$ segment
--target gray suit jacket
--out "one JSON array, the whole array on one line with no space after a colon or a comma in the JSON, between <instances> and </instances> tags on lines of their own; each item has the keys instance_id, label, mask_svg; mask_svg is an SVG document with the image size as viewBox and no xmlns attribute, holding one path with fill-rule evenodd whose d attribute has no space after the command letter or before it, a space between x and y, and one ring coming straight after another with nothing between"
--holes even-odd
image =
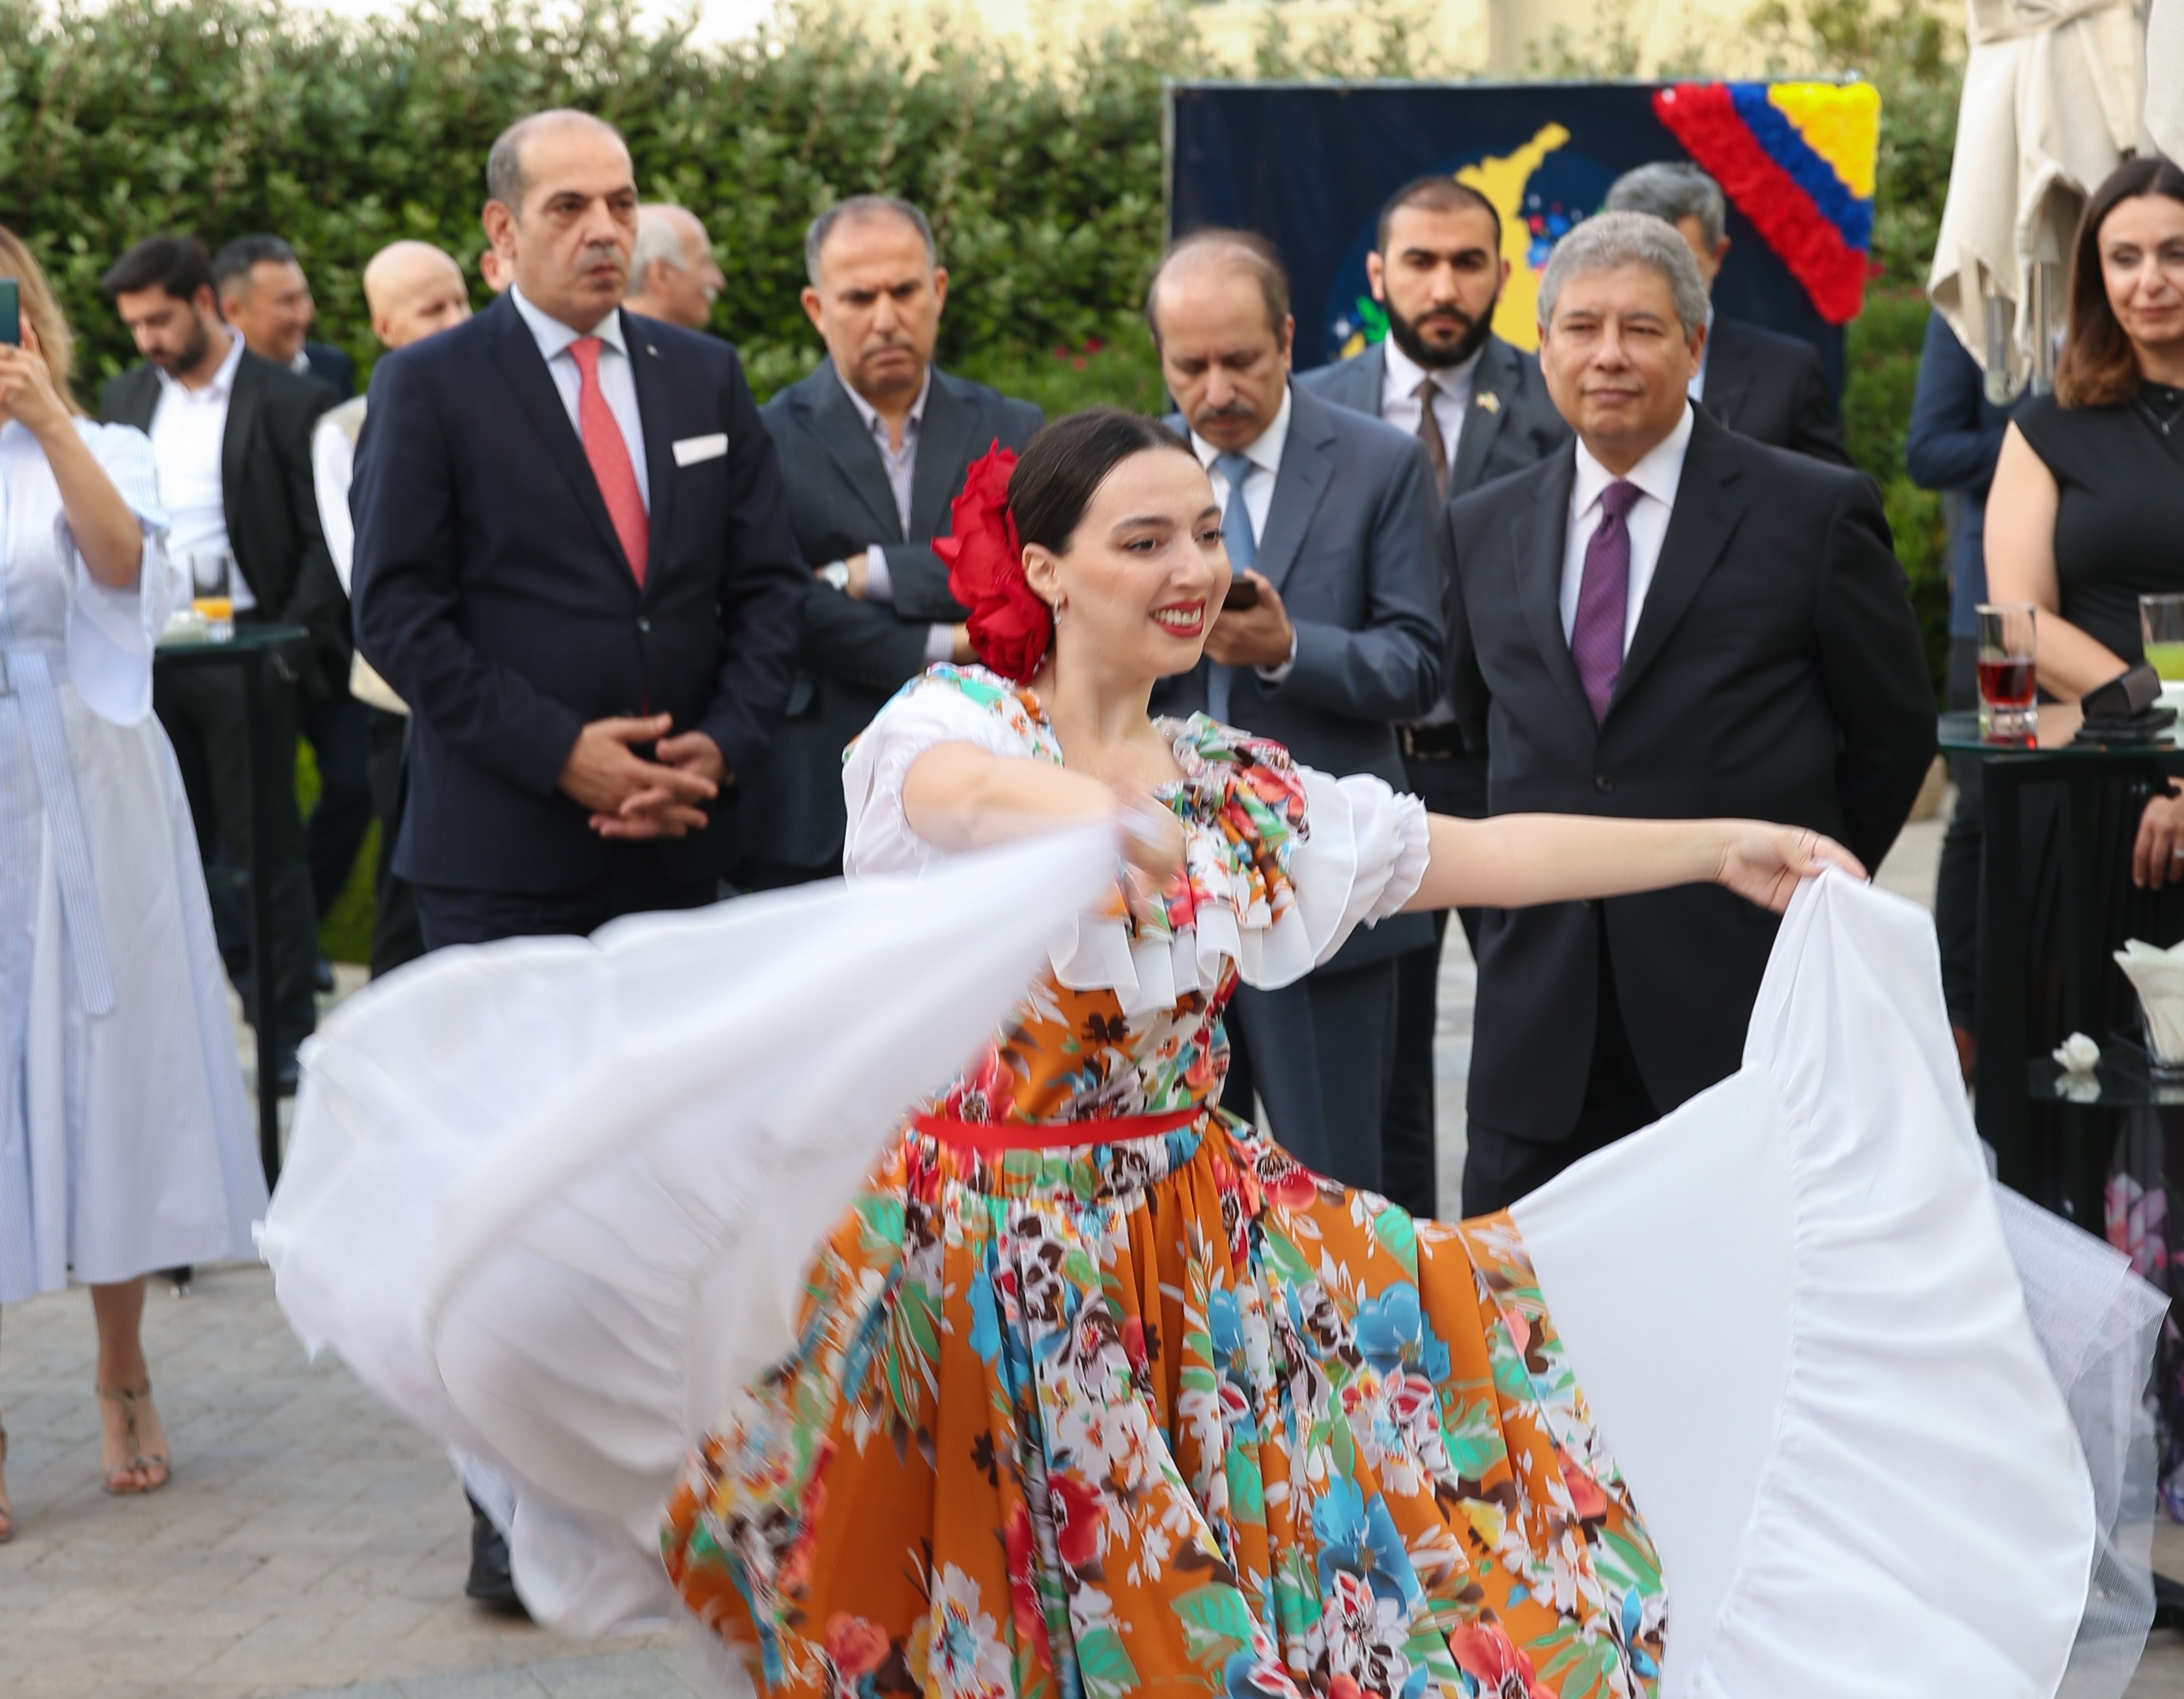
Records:
<instances>
[{"instance_id":1,"label":"gray suit jacket","mask_svg":"<svg viewBox=\"0 0 2184 1699\"><path fill-rule=\"evenodd\" d=\"M1400 791L1407 788L1396 726L1422 716L1442 688L1443 588L1450 575L1447 532L1439 520L1426 454L1418 440L1378 421L1323 402L1293 386L1290 427L1256 563L1279 593L1298 635L1295 666L1280 684L1268 684L1251 667L1234 675L1230 715L1240 727L1284 744L1300 762L1336 775L1369 772ZM1333 966L1362 965L1431 940L1430 921L1422 916L1398 917L1352 939ZM1152 699L1155 712L1181 716L1206 708L1209 664L1202 660L1191 672L1162 681ZM1180 433L1187 429L1179 415L1167 421Z\"/></svg>"},{"instance_id":2,"label":"gray suit jacket","mask_svg":"<svg viewBox=\"0 0 2184 1699\"><path fill-rule=\"evenodd\" d=\"M1018 452L1044 420L1039 408L933 368L912 481L910 532L905 537L881 455L830 362L824 360L809 377L777 393L760 410L788 487L795 542L807 565L816 566L883 545L894 596L891 604L859 601L821 584L806 601L798 677L767 760L742 782L744 851L764 861L816 870L839 860L846 824L840 777L843 749L895 691L923 669L929 627L965 617L947 589L947 569L928 546L933 536L950 534L951 502L962 487L970 463L998 443Z\"/></svg>"},{"instance_id":3,"label":"gray suit jacket","mask_svg":"<svg viewBox=\"0 0 2184 1699\"><path fill-rule=\"evenodd\" d=\"M1571 432L1548 395L1535 356L1490 335L1482 348L1474 376L1472 406L1463 423L1448 486L1450 499L1535 462L1569 439ZM1379 417L1385 372L1384 344L1375 343L1346 360L1296 375L1297 387L1334 404Z\"/></svg>"},{"instance_id":4,"label":"gray suit jacket","mask_svg":"<svg viewBox=\"0 0 2184 1699\"><path fill-rule=\"evenodd\" d=\"M1472 404L1460 434L1446 492L1450 501L1547 457L1571 440L1572 432L1550 398L1536 356L1490 335L1481 349L1473 381ZM1466 688L1475 672L1455 646L1468 639L1459 577L1451 571L1447 580L1442 608L1451 646L1445 657L1445 679L1468 750L1481 760L1485 755L1485 703ZM1385 373L1384 343L1376 343L1345 360L1298 375L1298 387L1334 404L1379 418Z\"/></svg>"}]
</instances>

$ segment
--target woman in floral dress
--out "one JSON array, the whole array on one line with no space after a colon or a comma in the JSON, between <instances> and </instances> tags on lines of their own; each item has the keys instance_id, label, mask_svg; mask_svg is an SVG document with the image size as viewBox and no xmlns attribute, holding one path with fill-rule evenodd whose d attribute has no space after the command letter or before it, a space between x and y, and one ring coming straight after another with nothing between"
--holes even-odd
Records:
<instances>
[{"instance_id":1,"label":"woman in floral dress","mask_svg":"<svg viewBox=\"0 0 2184 1699\"><path fill-rule=\"evenodd\" d=\"M1332 955L1352 929L1405 908L1515 905L1714 880L1774 909L1825 863L1856 864L1818 834L1748 823L1439 818L1368 776L1336 779L1294 766L1282 749L1207 720L1154 721L1146 707L1156 679L1195 666L1230 578L1207 476L1178 438L1136 416L1098 409L1049 426L1017 465L1000 452L977 467L955 513L954 580L985 666L933 668L900 694L849 754L847 866L853 876L900 871L1086 817L1124 820L1134 864L1106 912L1083 918L1006 1029L909 1125L811 1267L796 1350L738 1398L688 1462L664 1529L666 1566L684 1601L775 1694L1117 1696L1125 1693L1562 1696L1652 1694L1661 1669L1665 1605L1654 1550L1569 1368L1509 1217L1444 1226L1312 1174L1217 1105L1228 1054L1220 1016L1237 983L1288 983Z\"/></svg>"}]
</instances>

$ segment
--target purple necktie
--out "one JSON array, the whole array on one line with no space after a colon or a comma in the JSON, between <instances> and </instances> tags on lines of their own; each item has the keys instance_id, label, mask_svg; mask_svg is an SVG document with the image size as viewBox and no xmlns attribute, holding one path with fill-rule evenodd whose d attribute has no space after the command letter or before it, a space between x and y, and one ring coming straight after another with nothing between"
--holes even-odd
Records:
<instances>
[{"instance_id":1,"label":"purple necktie","mask_svg":"<svg viewBox=\"0 0 2184 1699\"><path fill-rule=\"evenodd\" d=\"M1631 555L1627 517L1642 492L1629 481L1609 483L1600 496L1601 517L1586 545L1578 603L1569 641L1572 655L1596 721L1603 721L1623 663Z\"/></svg>"}]
</instances>

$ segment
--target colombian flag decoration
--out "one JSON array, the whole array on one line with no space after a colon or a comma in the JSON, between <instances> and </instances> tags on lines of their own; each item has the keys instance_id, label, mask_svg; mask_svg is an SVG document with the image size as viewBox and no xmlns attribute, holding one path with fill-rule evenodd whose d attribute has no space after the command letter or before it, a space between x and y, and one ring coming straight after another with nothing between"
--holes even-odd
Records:
<instances>
[{"instance_id":1,"label":"colombian flag decoration","mask_svg":"<svg viewBox=\"0 0 2184 1699\"><path fill-rule=\"evenodd\" d=\"M1845 325L1860 312L1870 252L1880 105L1878 92L1869 84L1681 84L1659 89L1652 97L1656 114L1697 164L1712 175L1807 292L1820 315L1830 324Z\"/></svg>"}]
</instances>

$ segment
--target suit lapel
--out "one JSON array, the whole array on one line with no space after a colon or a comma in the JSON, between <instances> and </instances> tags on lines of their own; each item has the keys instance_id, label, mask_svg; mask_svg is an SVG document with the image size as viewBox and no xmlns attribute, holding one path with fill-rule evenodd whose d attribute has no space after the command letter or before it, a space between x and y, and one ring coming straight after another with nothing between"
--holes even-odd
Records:
<instances>
[{"instance_id":1,"label":"suit lapel","mask_svg":"<svg viewBox=\"0 0 2184 1699\"><path fill-rule=\"evenodd\" d=\"M244 533L237 523L248 471L258 413L264 401L255 359L246 350L237 366L230 395L222 437L221 471L224 515L232 553L234 539ZM244 567L245 577L249 576L250 567Z\"/></svg>"},{"instance_id":2,"label":"suit lapel","mask_svg":"<svg viewBox=\"0 0 2184 1699\"><path fill-rule=\"evenodd\" d=\"M1267 518L1256 549L1256 570L1279 591L1295 562L1308 526L1333 477L1334 460L1329 447L1335 434L1326 405L1291 386L1291 420Z\"/></svg>"},{"instance_id":3,"label":"suit lapel","mask_svg":"<svg viewBox=\"0 0 2184 1699\"><path fill-rule=\"evenodd\" d=\"M638 400L641 429L647 455L647 482L649 493L648 563L644 588L650 589L657 569L668 556L665 545L671 518L674 482L673 441L666 392L666 377L656 343L639 320L624 311L621 323Z\"/></svg>"},{"instance_id":4,"label":"suit lapel","mask_svg":"<svg viewBox=\"0 0 2184 1699\"><path fill-rule=\"evenodd\" d=\"M592 523L599 538L627 573L629 567L579 437L531 331L512 303L504 298L488 311L501 315L495 338L497 359L504 376L565 482Z\"/></svg>"},{"instance_id":5,"label":"suit lapel","mask_svg":"<svg viewBox=\"0 0 2184 1699\"><path fill-rule=\"evenodd\" d=\"M1512 516L1513 559L1518 577L1518 595L1541 661L1571 706L1590 729L1596 725L1563 628L1560 602L1568 511L1574 476L1574 449L1566 444L1557 454L1535 500L1524 504Z\"/></svg>"},{"instance_id":6,"label":"suit lapel","mask_svg":"<svg viewBox=\"0 0 2184 1699\"><path fill-rule=\"evenodd\" d=\"M880 453L841 380L829 361L815 376L818 394L810 409L812 432L836 463L847 485L858 497L880 529L876 539L889 543L903 542L900 522ZM921 443L920 462L925 459Z\"/></svg>"},{"instance_id":7,"label":"suit lapel","mask_svg":"<svg viewBox=\"0 0 2184 1699\"><path fill-rule=\"evenodd\" d=\"M956 395L951 381L936 369L933 374L922 425L912 481L911 517L912 536L924 539L941 533L947 527L951 502L962 480L961 469L991 445L974 440L975 410Z\"/></svg>"},{"instance_id":8,"label":"suit lapel","mask_svg":"<svg viewBox=\"0 0 2184 1699\"><path fill-rule=\"evenodd\" d=\"M118 389L120 404L115 409L115 422L131 426L149 434L162 393L156 369L148 364L134 369Z\"/></svg>"},{"instance_id":9,"label":"suit lapel","mask_svg":"<svg viewBox=\"0 0 2184 1699\"><path fill-rule=\"evenodd\" d=\"M1474 488L1510 406L1518 376L1516 362L1499 339L1490 336L1481 349L1447 487L1451 496Z\"/></svg>"},{"instance_id":10,"label":"suit lapel","mask_svg":"<svg viewBox=\"0 0 2184 1699\"><path fill-rule=\"evenodd\" d=\"M1661 652L1673 631L1723 555L1744 512L1745 503L1734 487L1741 473L1724 428L1700 413L1696 416L1660 556L1610 704L1611 715Z\"/></svg>"},{"instance_id":11,"label":"suit lapel","mask_svg":"<svg viewBox=\"0 0 2184 1699\"><path fill-rule=\"evenodd\" d=\"M1343 387L1327 398L1351 409L1376 417L1380 416L1385 373L1384 344L1376 343L1365 349L1354 361L1349 363L1338 381Z\"/></svg>"}]
</instances>

